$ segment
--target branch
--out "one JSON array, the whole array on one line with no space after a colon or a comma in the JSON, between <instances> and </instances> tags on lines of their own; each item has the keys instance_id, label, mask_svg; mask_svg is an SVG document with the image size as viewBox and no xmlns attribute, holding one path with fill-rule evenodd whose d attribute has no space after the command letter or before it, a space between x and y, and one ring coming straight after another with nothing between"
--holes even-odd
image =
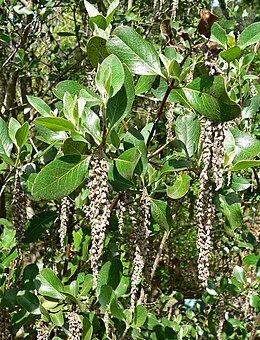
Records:
<instances>
[{"instance_id":1,"label":"branch","mask_svg":"<svg viewBox=\"0 0 260 340\"><path fill-rule=\"evenodd\" d=\"M260 322L260 312L259 312L256 317L255 321L253 325L251 333L250 338L249 340L254 340L256 336L256 332Z\"/></svg>"}]
</instances>

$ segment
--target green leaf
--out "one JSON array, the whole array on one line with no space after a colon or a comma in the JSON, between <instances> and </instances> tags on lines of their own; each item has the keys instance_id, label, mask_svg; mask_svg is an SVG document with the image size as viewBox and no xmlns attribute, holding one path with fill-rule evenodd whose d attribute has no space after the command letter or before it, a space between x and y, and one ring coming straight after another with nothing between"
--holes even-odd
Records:
<instances>
[{"instance_id":1,"label":"green leaf","mask_svg":"<svg viewBox=\"0 0 260 340\"><path fill-rule=\"evenodd\" d=\"M169 229L172 223L172 219L170 209L167 203L167 202L159 200L153 199L151 199L151 215L154 221L166 230L170 230Z\"/></svg>"},{"instance_id":2,"label":"green leaf","mask_svg":"<svg viewBox=\"0 0 260 340\"><path fill-rule=\"evenodd\" d=\"M125 75L123 66L117 56L113 55L110 55L104 59L101 65L104 71L105 70L109 68L111 69L111 80L110 87L108 93L108 97L110 98L114 96L121 88L123 86ZM98 82L97 85L98 87Z\"/></svg>"},{"instance_id":3,"label":"green leaf","mask_svg":"<svg viewBox=\"0 0 260 340\"><path fill-rule=\"evenodd\" d=\"M39 275L37 275L36 280L37 284L39 284L38 290L41 295L49 297L55 299L63 300L65 296L60 293L64 290L63 286L61 282L54 272L51 269L45 268L41 270Z\"/></svg>"},{"instance_id":4,"label":"green leaf","mask_svg":"<svg viewBox=\"0 0 260 340\"><path fill-rule=\"evenodd\" d=\"M77 82L72 80L65 80L57 84L53 91L54 94L58 99L63 100L63 97L66 92L70 93L70 94L73 98L75 95L79 96L79 94L82 89L86 90L86 88Z\"/></svg>"},{"instance_id":5,"label":"green leaf","mask_svg":"<svg viewBox=\"0 0 260 340\"><path fill-rule=\"evenodd\" d=\"M100 293L101 288L103 285L107 285L113 288L114 289L118 286L121 277L122 265L121 261L115 258L111 261L107 262L104 264L99 272L98 279L98 283L96 291L97 297Z\"/></svg>"},{"instance_id":6,"label":"green leaf","mask_svg":"<svg viewBox=\"0 0 260 340\"><path fill-rule=\"evenodd\" d=\"M19 129L21 126L21 125L15 118L11 117L11 118L8 125L9 133L9 135L13 143L15 144L17 143L16 138L16 134Z\"/></svg>"},{"instance_id":7,"label":"green leaf","mask_svg":"<svg viewBox=\"0 0 260 340\"><path fill-rule=\"evenodd\" d=\"M94 16L96 17L91 17L89 20L89 25L91 30L93 31L95 29L95 25L99 28L103 30L105 30L107 26L107 23L105 17L103 15L99 14L99 15Z\"/></svg>"},{"instance_id":8,"label":"green leaf","mask_svg":"<svg viewBox=\"0 0 260 340\"><path fill-rule=\"evenodd\" d=\"M14 241L15 235L14 230L10 229L6 227L5 227L1 235L1 249L3 250L7 249L12 246L14 246ZM3 225L5 225L2 222L3 219L0 219L0 224ZM12 226L11 222L9 225L10 226Z\"/></svg>"},{"instance_id":9,"label":"green leaf","mask_svg":"<svg viewBox=\"0 0 260 340\"><path fill-rule=\"evenodd\" d=\"M226 47L227 42L226 39L226 33L224 29L217 23L216 22L212 25L211 32L210 40L218 43L225 47Z\"/></svg>"},{"instance_id":10,"label":"green leaf","mask_svg":"<svg viewBox=\"0 0 260 340\"><path fill-rule=\"evenodd\" d=\"M137 306L136 306L134 314L133 323L135 327L142 327L145 322L147 317L147 313L146 309L143 305L139 305Z\"/></svg>"},{"instance_id":11,"label":"green leaf","mask_svg":"<svg viewBox=\"0 0 260 340\"><path fill-rule=\"evenodd\" d=\"M185 174L182 174L177 176L173 186L167 186L167 194L170 198L174 199L178 199L184 196L188 191L189 190L191 177Z\"/></svg>"},{"instance_id":12,"label":"green leaf","mask_svg":"<svg viewBox=\"0 0 260 340\"><path fill-rule=\"evenodd\" d=\"M52 225L58 214L54 211L45 211L38 214L34 215L27 225L27 228L25 232L25 238L24 242L27 243L34 242L39 239L46 230L47 229Z\"/></svg>"},{"instance_id":13,"label":"green leaf","mask_svg":"<svg viewBox=\"0 0 260 340\"><path fill-rule=\"evenodd\" d=\"M133 178L134 171L136 167L141 156L141 155L140 151L136 148L134 147L127 150L120 155L116 160L116 167L120 175L125 178L129 180Z\"/></svg>"},{"instance_id":14,"label":"green leaf","mask_svg":"<svg viewBox=\"0 0 260 340\"><path fill-rule=\"evenodd\" d=\"M160 169L159 174L159 178L161 178L169 173L173 172L186 170L186 169L191 167L192 165L193 164L189 161L185 160L179 160L171 159L173 160L166 161L164 164L163 168Z\"/></svg>"},{"instance_id":15,"label":"green leaf","mask_svg":"<svg viewBox=\"0 0 260 340\"><path fill-rule=\"evenodd\" d=\"M232 183L231 188L235 191L241 191L245 190L251 186L250 181L241 176L238 176L234 174L232 177Z\"/></svg>"},{"instance_id":16,"label":"green leaf","mask_svg":"<svg viewBox=\"0 0 260 340\"><path fill-rule=\"evenodd\" d=\"M113 317L117 318L117 319L122 321L126 319L124 314L123 312L124 310L119 302L115 299L113 299L110 305L110 309L111 313L113 316Z\"/></svg>"},{"instance_id":17,"label":"green leaf","mask_svg":"<svg viewBox=\"0 0 260 340\"><path fill-rule=\"evenodd\" d=\"M135 97L133 81L133 78L128 68L124 65L124 71L125 77L123 85L117 94L108 100L107 107L107 114L109 125L109 130L111 130L124 119L131 110Z\"/></svg>"},{"instance_id":18,"label":"green leaf","mask_svg":"<svg viewBox=\"0 0 260 340\"><path fill-rule=\"evenodd\" d=\"M17 131L15 136L17 143L18 147L21 148L24 146L28 137L29 130L29 126L28 122L25 122Z\"/></svg>"},{"instance_id":19,"label":"green leaf","mask_svg":"<svg viewBox=\"0 0 260 340\"><path fill-rule=\"evenodd\" d=\"M186 147L187 152L189 156L189 157L193 156L197 149L199 141L200 135L200 124L199 120L196 115L192 112L183 115L179 115L177 119L176 118L175 131L177 139L183 142Z\"/></svg>"},{"instance_id":20,"label":"green leaf","mask_svg":"<svg viewBox=\"0 0 260 340\"><path fill-rule=\"evenodd\" d=\"M85 127L88 134L93 137L93 138L96 143L96 144L100 144L102 139L100 127L100 120L96 113L92 110L89 108L87 108L86 111L86 118L84 122L83 121L83 126Z\"/></svg>"},{"instance_id":21,"label":"green leaf","mask_svg":"<svg viewBox=\"0 0 260 340\"><path fill-rule=\"evenodd\" d=\"M34 122L47 128L53 131L74 131L74 125L69 121L63 118L53 117L44 117L40 118L36 118Z\"/></svg>"},{"instance_id":22,"label":"green leaf","mask_svg":"<svg viewBox=\"0 0 260 340\"><path fill-rule=\"evenodd\" d=\"M65 118L67 118L73 125L73 126L77 124L78 113L77 102L77 96L70 96L72 95L68 92L65 92L64 96L63 97L63 110Z\"/></svg>"},{"instance_id":23,"label":"green leaf","mask_svg":"<svg viewBox=\"0 0 260 340\"><path fill-rule=\"evenodd\" d=\"M115 293L114 293L112 288L108 285L102 285L98 296L98 299L101 306L106 309L109 307L110 303L115 296Z\"/></svg>"},{"instance_id":24,"label":"green leaf","mask_svg":"<svg viewBox=\"0 0 260 340\"><path fill-rule=\"evenodd\" d=\"M235 229L241 226L242 222L243 222L243 218L240 207L240 203L236 194L234 193L230 193L225 196L223 195L219 195L220 205L220 207L222 211L226 217L232 229Z\"/></svg>"},{"instance_id":25,"label":"green leaf","mask_svg":"<svg viewBox=\"0 0 260 340\"><path fill-rule=\"evenodd\" d=\"M100 14L98 10L88 1L84 0L84 4L89 16L90 17L94 17Z\"/></svg>"},{"instance_id":26,"label":"green leaf","mask_svg":"<svg viewBox=\"0 0 260 340\"><path fill-rule=\"evenodd\" d=\"M51 320L53 324L59 327L62 327L64 324L64 319L62 310L59 311L55 313L49 313L50 317Z\"/></svg>"},{"instance_id":27,"label":"green leaf","mask_svg":"<svg viewBox=\"0 0 260 340\"><path fill-rule=\"evenodd\" d=\"M249 296L249 302L252 307L256 309L256 311L259 311L260 305L260 299L259 295L257 295L253 294Z\"/></svg>"},{"instance_id":28,"label":"green leaf","mask_svg":"<svg viewBox=\"0 0 260 340\"><path fill-rule=\"evenodd\" d=\"M22 287L27 290L34 290L35 288L35 279L38 274L39 274L39 270L38 266L34 263L31 263L25 267L23 271L22 282Z\"/></svg>"},{"instance_id":29,"label":"green leaf","mask_svg":"<svg viewBox=\"0 0 260 340\"><path fill-rule=\"evenodd\" d=\"M128 66L132 73L143 75L159 75L163 76L161 70L160 61L157 53L152 45L141 37L133 28L121 26L115 29L115 36L109 39L107 43L107 48L109 52L114 54L124 63Z\"/></svg>"},{"instance_id":30,"label":"green leaf","mask_svg":"<svg viewBox=\"0 0 260 340\"><path fill-rule=\"evenodd\" d=\"M98 36L93 36L88 40L87 47L87 55L91 64L95 69L108 55L108 54L106 46L106 41L105 39Z\"/></svg>"},{"instance_id":31,"label":"green leaf","mask_svg":"<svg viewBox=\"0 0 260 340\"><path fill-rule=\"evenodd\" d=\"M79 94L79 98L84 98L86 101L87 102L86 105L90 107L93 106L101 104L102 102L101 98L94 92L86 88L87 89L84 89L80 90Z\"/></svg>"},{"instance_id":32,"label":"green leaf","mask_svg":"<svg viewBox=\"0 0 260 340\"><path fill-rule=\"evenodd\" d=\"M243 261L246 265L251 266L255 266L255 267L260 265L260 254L250 254L246 256L243 259Z\"/></svg>"},{"instance_id":33,"label":"green leaf","mask_svg":"<svg viewBox=\"0 0 260 340\"><path fill-rule=\"evenodd\" d=\"M67 155L56 159L44 167L37 176L34 183L32 193L34 198L38 200L40 199L47 200L59 199L70 194L73 191L79 186L87 174L88 164L89 164L90 156L71 155Z\"/></svg>"},{"instance_id":34,"label":"green leaf","mask_svg":"<svg viewBox=\"0 0 260 340\"><path fill-rule=\"evenodd\" d=\"M136 95L141 94L148 92L151 88L153 83L155 80L155 76L145 75L141 76L140 76L135 86L135 93Z\"/></svg>"},{"instance_id":35,"label":"green leaf","mask_svg":"<svg viewBox=\"0 0 260 340\"><path fill-rule=\"evenodd\" d=\"M113 16L116 10L119 5L119 0L115 0L111 2L107 10L106 19L108 25L109 25L113 18Z\"/></svg>"},{"instance_id":36,"label":"green leaf","mask_svg":"<svg viewBox=\"0 0 260 340\"><path fill-rule=\"evenodd\" d=\"M8 127L5 121L0 117L0 154L2 154L6 156L10 156L12 150L13 144L8 132Z\"/></svg>"},{"instance_id":37,"label":"green leaf","mask_svg":"<svg viewBox=\"0 0 260 340\"><path fill-rule=\"evenodd\" d=\"M118 298L122 296L126 293L129 286L130 282L129 278L125 276L122 276L120 282L117 287L115 291L115 293Z\"/></svg>"},{"instance_id":38,"label":"green leaf","mask_svg":"<svg viewBox=\"0 0 260 340\"><path fill-rule=\"evenodd\" d=\"M82 340L91 340L94 338L92 337L93 331L93 327L91 323L88 318L84 317L83 320L83 327L82 336Z\"/></svg>"},{"instance_id":39,"label":"green leaf","mask_svg":"<svg viewBox=\"0 0 260 340\"><path fill-rule=\"evenodd\" d=\"M144 138L143 136L137 129L133 128L129 128L125 135L124 140L124 148L125 150L130 148L135 147L141 152L141 156L142 166L141 172L144 173L148 165L147 152L147 150Z\"/></svg>"},{"instance_id":40,"label":"green leaf","mask_svg":"<svg viewBox=\"0 0 260 340\"><path fill-rule=\"evenodd\" d=\"M245 283L246 282L244 270L243 268L239 266L235 266L233 270L233 274L235 278L236 278L238 282L243 283Z\"/></svg>"},{"instance_id":41,"label":"green leaf","mask_svg":"<svg viewBox=\"0 0 260 340\"><path fill-rule=\"evenodd\" d=\"M253 118L255 114L256 114L260 107L260 95L258 95L251 98L250 98L246 101L242 110L242 118L244 119L249 118Z\"/></svg>"},{"instance_id":42,"label":"green leaf","mask_svg":"<svg viewBox=\"0 0 260 340\"><path fill-rule=\"evenodd\" d=\"M86 150L86 143L84 142L79 141L75 141L71 138L69 138L65 140L62 148L64 154L80 154L78 155L84 154L84 153Z\"/></svg>"},{"instance_id":43,"label":"green leaf","mask_svg":"<svg viewBox=\"0 0 260 340\"><path fill-rule=\"evenodd\" d=\"M260 142L258 141L250 135L244 132L239 130L238 128L230 128L226 133L226 137L224 142L224 146L227 154L233 154L232 159L234 164L235 163L241 160L248 160L253 158L259 154L260 152Z\"/></svg>"},{"instance_id":44,"label":"green leaf","mask_svg":"<svg viewBox=\"0 0 260 340\"><path fill-rule=\"evenodd\" d=\"M260 160L250 160L246 161L241 161L237 162L234 166L228 169L230 171L237 171L250 168L253 167L255 167L260 166Z\"/></svg>"},{"instance_id":45,"label":"green leaf","mask_svg":"<svg viewBox=\"0 0 260 340\"><path fill-rule=\"evenodd\" d=\"M241 54L241 49L237 46L235 46L221 52L220 53L219 55L227 62L229 62L234 61L234 60L239 58Z\"/></svg>"},{"instance_id":46,"label":"green leaf","mask_svg":"<svg viewBox=\"0 0 260 340\"><path fill-rule=\"evenodd\" d=\"M209 76L205 75L207 76L198 77L190 83L187 87L180 90L173 90L178 93L180 97L182 102L191 107L202 115L211 120L219 122L229 121L239 116L241 110L239 105L229 98L226 89L223 77L219 76Z\"/></svg>"},{"instance_id":47,"label":"green leaf","mask_svg":"<svg viewBox=\"0 0 260 340\"><path fill-rule=\"evenodd\" d=\"M16 297L17 303L21 306L28 312L35 315L41 314L39 306L39 301L37 297L33 293L23 290L25 291L20 291L18 292Z\"/></svg>"},{"instance_id":48,"label":"green leaf","mask_svg":"<svg viewBox=\"0 0 260 340\"><path fill-rule=\"evenodd\" d=\"M257 43L260 39L260 22L257 22L253 23L244 29L240 35L238 39L238 46L242 49L243 49L252 44Z\"/></svg>"},{"instance_id":49,"label":"green leaf","mask_svg":"<svg viewBox=\"0 0 260 340\"><path fill-rule=\"evenodd\" d=\"M30 105L34 107L34 109L44 117L54 116L53 115L53 113L51 109L42 99L32 96L27 96L27 99Z\"/></svg>"}]
</instances>

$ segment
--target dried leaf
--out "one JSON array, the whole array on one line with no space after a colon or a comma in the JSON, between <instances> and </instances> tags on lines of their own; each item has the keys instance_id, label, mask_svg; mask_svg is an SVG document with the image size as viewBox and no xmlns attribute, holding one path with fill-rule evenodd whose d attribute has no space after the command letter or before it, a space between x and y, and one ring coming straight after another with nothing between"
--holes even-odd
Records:
<instances>
[{"instance_id":1,"label":"dried leaf","mask_svg":"<svg viewBox=\"0 0 260 340\"><path fill-rule=\"evenodd\" d=\"M214 22L218 21L218 17L212 13L208 10L201 10L200 13L201 18L198 25L198 32L203 35L207 38L210 38L211 32L211 28Z\"/></svg>"}]
</instances>

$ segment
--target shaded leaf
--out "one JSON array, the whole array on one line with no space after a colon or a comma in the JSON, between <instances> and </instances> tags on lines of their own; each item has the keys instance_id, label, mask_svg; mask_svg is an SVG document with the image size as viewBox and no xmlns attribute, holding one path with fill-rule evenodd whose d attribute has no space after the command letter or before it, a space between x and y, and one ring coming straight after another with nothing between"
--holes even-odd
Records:
<instances>
[{"instance_id":1,"label":"shaded leaf","mask_svg":"<svg viewBox=\"0 0 260 340\"><path fill-rule=\"evenodd\" d=\"M142 305L137 305L134 312L133 323L135 327L142 327L145 322L147 317L147 313L146 308Z\"/></svg>"},{"instance_id":2,"label":"shaded leaf","mask_svg":"<svg viewBox=\"0 0 260 340\"><path fill-rule=\"evenodd\" d=\"M106 46L106 41L105 39L98 36L93 36L88 40L87 47L87 53L90 63L91 61L92 66L96 68L108 55L107 49Z\"/></svg>"},{"instance_id":3,"label":"shaded leaf","mask_svg":"<svg viewBox=\"0 0 260 340\"><path fill-rule=\"evenodd\" d=\"M29 126L28 122L25 122L17 131L15 136L17 143L18 147L21 148L24 146L28 137L29 130Z\"/></svg>"},{"instance_id":4,"label":"shaded leaf","mask_svg":"<svg viewBox=\"0 0 260 340\"><path fill-rule=\"evenodd\" d=\"M163 201L154 199L151 199L151 214L154 221L162 227L168 231L171 225L172 221L170 210L170 209L167 203Z\"/></svg>"},{"instance_id":5,"label":"shaded leaf","mask_svg":"<svg viewBox=\"0 0 260 340\"><path fill-rule=\"evenodd\" d=\"M113 299L110 305L110 310L112 315L119 320L125 320L124 310L121 305L118 301L115 300L117 299Z\"/></svg>"},{"instance_id":6,"label":"shaded leaf","mask_svg":"<svg viewBox=\"0 0 260 340\"><path fill-rule=\"evenodd\" d=\"M24 290L25 291L20 291L18 292L16 297L17 303L21 306L28 312L35 315L41 314L39 306L39 300L36 295L28 291Z\"/></svg>"},{"instance_id":7,"label":"shaded leaf","mask_svg":"<svg viewBox=\"0 0 260 340\"><path fill-rule=\"evenodd\" d=\"M125 76L124 83L122 87L117 94L108 100L107 109L107 115L109 123L109 128L110 130L118 124L130 113L135 97L133 81L133 78L128 68L124 65L124 70Z\"/></svg>"},{"instance_id":8,"label":"shaded leaf","mask_svg":"<svg viewBox=\"0 0 260 340\"><path fill-rule=\"evenodd\" d=\"M45 211L38 214L35 214L32 218L27 225L27 228L25 232L25 237L24 242L26 243L33 242L39 239L45 231L48 228L52 225L54 221L58 214L54 211Z\"/></svg>"}]
</instances>

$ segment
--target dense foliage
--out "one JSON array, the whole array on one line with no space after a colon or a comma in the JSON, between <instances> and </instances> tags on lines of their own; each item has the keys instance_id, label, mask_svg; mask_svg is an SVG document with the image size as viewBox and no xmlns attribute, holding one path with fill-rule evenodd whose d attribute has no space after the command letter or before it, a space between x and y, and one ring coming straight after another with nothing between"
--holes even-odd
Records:
<instances>
[{"instance_id":1,"label":"dense foliage","mask_svg":"<svg viewBox=\"0 0 260 340\"><path fill-rule=\"evenodd\" d=\"M0 94L0 229L0 332L3 339L232 339L254 339L260 336L259 255L259 172L260 158L259 124L260 90L258 82L260 27L257 2L222 1L210 11L207 1L121 1L32 1L0 0L0 51L1 55Z\"/></svg>"}]
</instances>

